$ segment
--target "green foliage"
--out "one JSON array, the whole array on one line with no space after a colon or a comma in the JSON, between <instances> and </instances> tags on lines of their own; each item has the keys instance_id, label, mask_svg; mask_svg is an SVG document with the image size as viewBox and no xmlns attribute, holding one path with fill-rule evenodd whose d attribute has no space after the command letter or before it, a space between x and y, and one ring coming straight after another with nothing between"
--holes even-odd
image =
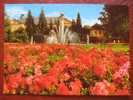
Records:
<instances>
[{"instance_id":1,"label":"green foliage","mask_svg":"<svg viewBox=\"0 0 133 100\"><path fill-rule=\"evenodd\" d=\"M112 5L105 5L104 10L103 8L103 12L101 12L101 17L99 19L101 22L105 30L108 35L108 40L110 35L112 38L113 39L118 39L123 40L128 42L128 37L129 39L128 34L128 7L124 6L120 6L114 5L116 6Z\"/></svg>"},{"instance_id":2,"label":"green foliage","mask_svg":"<svg viewBox=\"0 0 133 100\"><path fill-rule=\"evenodd\" d=\"M81 19L79 11L77 14L76 25L75 24L76 28L75 27L76 30L75 31L80 34L79 35L82 35L80 33L82 32L82 24Z\"/></svg>"},{"instance_id":3,"label":"green foliage","mask_svg":"<svg viewBox=\"0 0 133 100\"><path fill-rule=\"evenodd\" d=\"M93 75L92 71L88 70L86 70L80 77L81 82L82 80L83 86L84 87L93 86L99 79L97 76Z\"/></svg>"},{"instance_id":4,"label":"green foliage","mask_svg":"<svg viewBox=\"0 0 133 100\"><path fill-rule=\"evenodd\" d=\"M51 65L49 64L44 64L42 68L41 67L41 72L44 74L48 72L51 67Z\"/></svg>"},{"instance_id":5,"label":"green foliage","mask_svg":"<svg viewBox=\"0 0 133 100\"><path fill-rule=\"evenodd\" d=\"M33 19L31 11L29 10L27 17L28 16L26 19L25 25L26 27L26 32L28 36L28 40L30 41L31 40L31 36L32 38L33 36L36 32L36 27L35 26L34 19Z\"/></svg>"},{"instance_id":6,"label":"green foliage","mask_svg":"<svg viewBox=\"0 0 133 100\"><path fill-rule=\"evenodd\" d=\"M123 81L124 79L123 84L123 85L127 85L125 86L131 85L128 83L130 83L129 79L129 75L125 74L127 75L123 76Z\"/></svg>"},{"instance_id":7,"label":"green foliage","mask_svg":"<svg viewBox=\"0 0 133 100\"><path fill-rule=\"evenodd\" d=\"M81 92L80 90L81 95L88 95L88 88L81 88Z\"/></svg>"},{"instance_id":8,"label":"green foliage","mask_svg":"<svg viewBox=\"0 0 133 100\"><path fill-rule=\"evenodd\" d=\"M4 18L5 16L4 21L4 29L5 33L8 33L10 30L10 22L9 15L8 17L6 13L5 15Z\"/></svg>"},{"instance_id":9,"label":"green foliage","mask_svg":"<svg viewBox=\"0 0 133 100\"><path fill-rule=\"evenodd\" d=\"M51 55L49 55L47 59L49 62L53 62L63 59L64 56L63 55L53 54Z\"/></svg>"},{"instance_id":10,"label":"green foliage","mask_svg":"<svg viewBox=\"0 0 133 100\"><path fill-rule=\"evenodd\" d=\"M34 67L31 67L27 66L25 70L25 74L26 76L30 76L34 74Z\"/></svg>"},{"instance_id":11,"label":"green foliage","mask_svg":"<svg viewBox=\"0 0 133 100\"><path fill-rule=\"evenodd\" d=\"M28 37L24 29L24 28L21 27L16 30L17 31L11 32L11 28L10 25L9 20L5 19L5 41L10 42L28 42Z\"/></svg>"},{"instance_id":12,"label":"green foliage","mask_svg":"<svg viewBox=\"0 0 133 100\"><path fill-rule=\"evenodd\" d=\"M44 13L44 9L43 11L42 9L39 17L38 30L38 32L41 34L48 34L49 32L48 33L47 21Z\"/></svg>"},{"instance_id":13,"label":"green foliage","mask_svg":"<svg viewBox=\"0 0 133 100\"><path fill-rule=\"evenodd\" d=\"M28 37L26 33L24 28L21 27L19 28L13 33L11 34L14 34L14 40L11 41L13 42L23 42L21 43L26 42L28 42Z\"/></svg>"},{"instance_id":14,"label":"green foliage","mask_svg":"<svg viewBox=\"0 0 133 100\"><path fill-rule=\"evenodd\" d=\"M28 42L28 38L27 34L23 33L24 34L17 34L16 39L17 37L17 41L23 43L23 42L27 43Z\"/></svg>"},{"instance_id":15,"label":"green foliage","mask_svg":"<svg viewBox=\"0 0 133 100\"><path fill-rule=\"evenodd\" d=\"M49 95L54 95L56 93L57 87L54 85L53 85L49 88L48 92L49 90Z\"/></svg>"},{"instance_id":16,"label":"green foliage","mask_svg":"<svg viewBox=\"0 0 133 100\"><path fill-rule=\"evenodd\" d=\"M112 82L112 71L111 67L109 68L108 69L104 78L109 82Z\"/></svg>"},{"instance_id":17,"label":"green foliage","mask_svg":"<svg viewBox=\"0 0 133 100\"><path fill-rule=\"evenodd\" d=\"M116 44L115 44L113 45L112 46L112 50L116 52L123 52L127 54L129 53L129 45Z\"/></svg>"},{"instance_id":18,"label":"green foliage","mask_svg":"<svg viewBox=\"0 0 133 100\"><path fill-rule=\"evenodd\" d=\"M13 71L16 73L19 71L18 65L18 61L16 60L14 60L12 64Z\"/></svg>"},{"instance_id":19,"label":"green foliage","mask_svg":"<svg viewBox=\"0 0 133 100\"><path fill-rule=\"evenodd\" d=\"M54 85L53 85L48 89L47 90L45 89L42 91L41 91L40 95L44 95L45 96L50 95L54 95L56 93L57 87Z\"/></svg>"}]
</instances>

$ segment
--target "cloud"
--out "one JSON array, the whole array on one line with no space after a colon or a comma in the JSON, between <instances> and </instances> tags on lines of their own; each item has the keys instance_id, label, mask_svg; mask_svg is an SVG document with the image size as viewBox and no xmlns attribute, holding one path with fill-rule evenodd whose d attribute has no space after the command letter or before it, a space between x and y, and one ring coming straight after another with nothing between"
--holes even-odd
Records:
<instances>
[{"instance_id":1,"label":"cloud","mask_svg":"<svg viewBox=\"0 0 133 100\"><path fill-rule=\"evenodd\" d=\"M21 14L25 14L23 15L27 14L27 10L26 10L22 7L18 7L14 6L10 8L8 8L7 7L6 12L9 17L10 15L10 18L19 18Z\"/></svg>"},{"instance_id":2,"label":"cloud","mask_svg":"<svg viewBox=\"0 0 133 100\"><path fill-rule=\"evenodd\" d=\"M48 17L55 16L53 17L57 16L60 16L61 13L65 13L63 12L50 12L52 13L48 13L47 15Z\"/></svg>"},{"instance_id":3,"label":"cloud","mask_svg":"<svg viewBox=\"0 0 133 100\"><path fill-rule=\"evenodd\" d=\"M101 24L99 20L98 19L94 19L90 20L89 18L89 20L85 18L82 18L82 23L83 25L87 25L92 26L97 23L100 24Z\"/></svg>"}]
</instances>

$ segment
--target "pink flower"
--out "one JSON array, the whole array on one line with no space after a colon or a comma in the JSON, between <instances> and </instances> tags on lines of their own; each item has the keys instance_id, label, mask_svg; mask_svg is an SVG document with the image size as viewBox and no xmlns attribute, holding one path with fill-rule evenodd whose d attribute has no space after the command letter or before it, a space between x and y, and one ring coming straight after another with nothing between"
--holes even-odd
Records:
<instances>
[{"instance_id":1,"label":"pink flower","mask_svg":"<svg viewBox=\"0 0 133 100\"><path fill-rule=\"evenodd\" d=\"M90 90L91 94L94 95L110 95L114 94L114 93L116 89L114 85L110 83L109 83L105 80L101 82L97 82L94 87L91 87Z\"/></svg>"},{"instance_id":2,"label":"pink flower","mask_svg":"<svg viewBox=\"0 0 133 100\"><path fill-rule=\"evenodd\" d=\"M123 80L123 76L128 75L129 75L128 71L130 64L131 63L127 62L122 66L121 66L119 70L113 74L113 81L117 83L121 83Z\"/></svg>"},{"instance_id":3,"label":"pink flower","mask_svg":"<svg viewBox=\"0 0 133 100\"><path fill-rule=\"evenodd\" d=\"M91 87L90 90L92 95L109 95L109 93L107 89L106 88L105 84L102 82L97 82L94 87Z\"/></svg>"}]
</instances>

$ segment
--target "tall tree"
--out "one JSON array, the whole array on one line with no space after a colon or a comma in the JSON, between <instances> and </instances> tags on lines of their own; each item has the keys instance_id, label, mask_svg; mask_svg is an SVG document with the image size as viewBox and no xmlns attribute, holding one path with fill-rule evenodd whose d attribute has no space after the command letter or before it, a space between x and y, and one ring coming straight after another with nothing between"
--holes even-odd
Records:
<instances>
[{"instance_id":1,"label":"tall tree","mask_svg":"<svg viewBox=\"0 0 133 100\"><path fill-rule=\"evenodd\" d=\"M81 23L80 13L78 11L77 15L76 24L76 29L78 33L81 33L82 26Z\"/></svg>"},{"instance_id":2,"label":"tall tree","mask_svg":"<svg viewBox=\"0 0 133 100\"><path fill-rule=\"evenodd\" d=\"M38 26L39 32L40 34L44 34L47 35L48 33L47 21L44 13L44 10L42 9L39 17L39 21Z\"/></svg>"},{"instance_id":3,"label":"tall tree","mask_svg":"<svg viewBox=\"0 0 133 100\"><path fill-rule=\"evenodd\" d=\"M81 43L82 41L83 43L83 39L84 35L82 31L82 24L81 19L79 11L77 14L76 25L76 32L79 33Z\"/></svg>"},{"instance_id":4,"label":"tall tree","mask_svg":"<svg viewBox=\"0 0 133 100\"><path fill-rule=\"evenodd\" d=\"M34 28L36 28L34 22L31 11L29 9L28 13L25 24L26 28L26 30L28 37L28 38L31 42L33 38L35 33L36 33L36 29Z\"/></svg>"},{"instance_id":5,"label":"tall tree","mask_svg":"<svg viewBox=\"0 0 133 100\"><path fill-rule=\"evenodd\" d=\"M103 8L103 12L101 12L101 17L99 18L106 32L109 37L114 38L120 39L128 41L128 8L125 6L118 6L114 5L116 6L110 5L105 5L104 10Z\"/></svg>"}]
</instances>

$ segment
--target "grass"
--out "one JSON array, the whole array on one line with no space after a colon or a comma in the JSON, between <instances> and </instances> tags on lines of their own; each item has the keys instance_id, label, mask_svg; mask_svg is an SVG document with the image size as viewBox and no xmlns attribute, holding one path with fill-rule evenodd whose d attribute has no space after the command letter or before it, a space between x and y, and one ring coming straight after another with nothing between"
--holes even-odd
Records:
<instances>
[{"instance_id":1,"label":"grass","mask_svg":"<svg viewBox=\"0 0 133 100\"><path fill-rule=\"evenodd\" d=\"M127 44L85 44L87 45L82 45L82 47L86 49L95 48L100 49L104 49L108 47L111 47L114 52L123 52L128 54L129 52L129 45Z\"/></svg>"}]
</instances>

